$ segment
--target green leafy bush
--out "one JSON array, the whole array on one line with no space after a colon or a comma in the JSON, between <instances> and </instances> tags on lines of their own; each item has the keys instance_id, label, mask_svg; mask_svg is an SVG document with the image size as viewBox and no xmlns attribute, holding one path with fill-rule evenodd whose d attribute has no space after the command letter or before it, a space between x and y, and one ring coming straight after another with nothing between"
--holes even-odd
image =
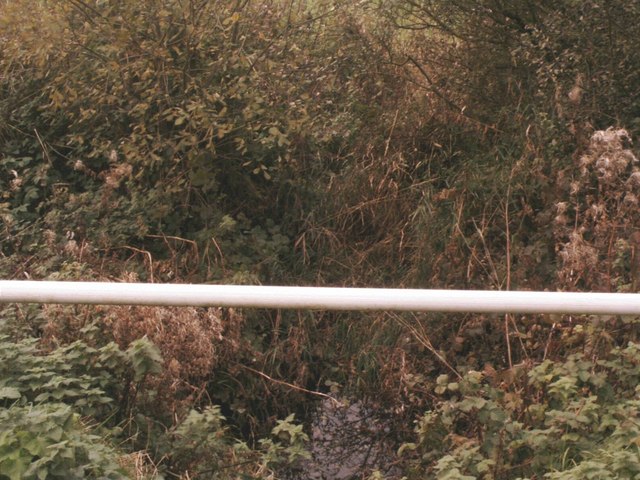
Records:
<instances>
[{"instance_id":1,"label":"green leafy bush","mask_svg":"<svg viewBox=\"0 0 640 480\"><path fill-rule=\"evenodd\" d=\"M564 361L545 361L528 370L525 378L508 388L496 384L497 376L472 370L459 381L450 381L447 375L440 376L436 392L442 396L433 409L421 417L416 426L418 443L405 445L401 450L414 450L420 459L414 466L415 479L427 472L440 479L468 479L475 478L498 479L529 478L567 479L572 478L633 478L640 473L640 451L637 441L640 430L640 403L637 365L640 360L640 345L631 343L626 348L615 348L607 359L594 361L579 354L571 355Z\"/></svg>"},{"instance_id":2,"label":"green leafy bush","mask_svg":"<svg viewBox=\"0 0 640 480\"><path fill-rule=\"evenodd\" d=\"M0 409L0 423L2 427L0 434L0 478L12 480L29 479L39 480L52 479L121 479L128 478L118 463L120 453L108 444L107 440L89 432L89 428L82 423L78 414L73 412L72 406L50 402L38 405L20 406L16 405Z\"/></svg>"},{"instance_id":3,"label":"green leafy bush","mask_svg":"<svg viewBox=\"0 0 640 480\"><path fill-rule=\"evenodd\" d=\"M37 340L31 338L15 343L5 337L0 337L0 393L6 405L16 403L26 405L32 403L63 402L72 405L85 414L96 414L112 403L113 399L105 393L105 389L117 382L106 367L111 360L107 357L118 356L120 350L113 350L110 345L100 351L80 342L56 350L48 354L40 350Z\"/></svg>"},{"instance_id":4,"label":"green leafy bush","mask_svg":"<svg viewBox=\"0 0 640 480\"><path fill-rule=\"evenodd\" d=\"M148 375L159 372L161 360L156 347L144 338L133 342L128 350L122 351L113 342L97 349L80 341L49 351L43 351L38 339L28 338L16 342L5 336L0 336L0 423L4 426L0 436L0 479L3 474L12 479L23 478L126 478L118 463L122 452L111 444L111 437L120 435L122 431L117 422L136 411L136 394L143 390L144 380Z\"/></svg>"},{"instance_id":5,"label":"green leafy bush","mask_svg":"<svg viewBox=\"0 0 640 480\"><path fill-rule=\"evenodd\" d=\"M217 406L210 406L201 411L192 410L187 416L168 436L166 453L173 470L189 476L206 476L206 478L231 479L244 475L249 478L263 478L270 475L275 477L275 469L295 468L298 460L310 457L305 447L308 437L302 430L304 426L294 424L294 414L283 420L278 420L271 433L273 438L260 439L258 448L252 449L245 443L233 438L224 424L226 420Z\"/></svg>"},{"instance_id":6,"label":"green leafy bush","mask_svg":"<svg viewBox=\"0 0 640 480\"><path fill-rule=\"evenodd\" d=\"M67 346L61 347L48 353L41 350L37 339L29 338L15 343L7 337L0 337L0 398L7 405L17 403L22 405L52 402L70 404L79 413L105 418L113 414L118 408L118 402L126 404L133 399L127 397L134 385L139 389L147 375L160 372L161 358L156 347L145 338L137 340L123 353L113 342L99 348L94 348L81 341L77 341Z\"/></svg>"},{"instance_id":7,"label":"green leafy bush","mask_svg":"<svg viewBox=\"0 0 640 480\"><path fill-rule=\"evenodd\" d=\"M253 264L261 260L262 274L269 274L268 265L277 265L283 246L291 247L291 240L278 225L290 215L281 208L280 195L287 196L296 167L292 141L304 149L314 121L309 113L311 98L304 88L314 88L298 69L321 61L311 55L293 55L311 46L303 22L278 4L264 16L259 5L218 0L206 3L155 0L150 2L100 3L93 8L83 3L39 6L46 21L25 22L29 2L17 2L1 17L10 27L0 40L3 48L0 64L7 75L0 83L0 90L7 93L0 105L12 128L1 129L2 163L9 177L3 177L2 205L7 229L16 234L26 225L39 221L53 244L68 245L65 236L72 233L83 252L131 245L148 247L153 254L165 254L167 236L197 243L202 257L192 259L202 274L219 278L242 270L255 275ZM237 222L240 230L227 232L227 226ZM15 235L7 235L8 244L18 245ZM30 28L42 29L41 35L33 36ZM27 71L30 82L17 81Z\"/></svg>"}]
</instances>

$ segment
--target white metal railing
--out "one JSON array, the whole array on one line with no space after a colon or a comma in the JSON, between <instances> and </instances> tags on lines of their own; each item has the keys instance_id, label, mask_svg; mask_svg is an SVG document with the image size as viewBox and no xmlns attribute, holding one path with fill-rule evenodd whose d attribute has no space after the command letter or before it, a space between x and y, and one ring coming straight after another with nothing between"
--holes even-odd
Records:
<instances>
[{"instance_id":1,"label":"white metal railing","mask_svg":"<svg viewBox=\"0 0 640 480\"><path fill-rule=\"evenodd\" d=\"M640 294L508 291L394 289L262 286L124 283L41 281L0 281L0 303L103 304L182 306L202 306L298 309L380 311L387 310L408 311L583 314L640 315Z\"/></svg>"}]
</instances>

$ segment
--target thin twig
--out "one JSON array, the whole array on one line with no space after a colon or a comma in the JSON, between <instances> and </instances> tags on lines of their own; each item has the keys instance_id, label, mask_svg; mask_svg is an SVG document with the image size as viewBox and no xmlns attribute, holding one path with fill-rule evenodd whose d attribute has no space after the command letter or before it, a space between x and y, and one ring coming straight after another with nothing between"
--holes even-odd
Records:
<instances>
[{"instance_id":1,"label":"thin twig","mask_svg":"<svg viewBox=\"0 0 640 480\"><path fill-rule=\"evenodd\" d=\"M51 166L52 162L47 149L39 134L35 128L34 127L34 131L37 139L43 151L43 155L44 157Z\"/></svg>"},{"instance_id":2,"label":"thin twig","mask_svg":"<svg viewBox=\"0 0 640 480\"><path fill-rule=\"evenodd\" d=\"M412 325L400 315L393 313L389 313L389 316L395 320L410 331L419 343L423 345L428 350L445 366L459 379L463 379L458 371L436 350L428 336L425 332L419 332L416 327ZM420 324L419 320L415 314L413 316L416 323Z\"/></svg>"},{"instance_id":3,"label":"thin twig","mask_svg":"<svg viewBox=\"0 0 640 480\"><path fill-rule=\"evenodd\" d=\"M153 259L151 253L148 251L136 248L137 247L127 246L123 246L119 248L128 249L137 253L142 253L140 254L146 255L149 261L149 265L150 283L154 283L153 266Z\"/></svg>"},{"instance_id":4,"label":"thin twig","mask_svg":"<svg viewBox=\"0 0 640 480\"><path fill-rule=\"evenodd\" d=\"M272 382L306 393L313 395L319 396L331 400L337 407L342 407L343 405L340 401L333 397L329 395L325 394L321 392L309 390L281 380L275 379L266 374L265 373L242 364L237 364L242 368L246 369L267 379Z\"/></svg>"},{"instance_id":5,"label":"thin twig","mask_svg":"<svg viewBox=\"0 0 640 480\"><path fill-rule=\"evenodd\" d=\"M445 102L449 107L462 114L465 110L450 99L435 86L435 83L425 69L416 59L409 55L408 58L409 62L413 64L419 71L426 80L429 85L428 89L433 92L436 96Z\"/></svg>"},{"instance_id":6,"label":"thin twig","mask_svg":"<svg viewBox=\"0 0 640 480\"><path fill-rule=\"evenodd\" d=\"M510 220L509 206L512 186L512 182L516 167L514 166L510 173L507 191L506 195L504 212L505 218L506 250L506 289L507 291L511 289L511 280L512 258ZM507 335L509 330L508 325L509 321L518 335L518 339L525 358L529 358L528 352L520 335L514 318L512 314L506 314L505 319L505 328ZM508 336L507 337L507 341L509 353L509 364L512 368L511 349Z\"/></svg>"},{"instance_id":7,"label":"thin twig","mask_svg":"<svg viewBox=\"0 0 640 480\"><path fill-rule=\"evenodd\" d=\"M546 360L551 342L553 334L556 330L557 324L558 323L554 322L549 332L549 333L545 347L542 360Z\"/></svg>"},{"instance_id":8,"label":"thin twig","mask_svg":"<svg viewBox=\"0 0 640 480\"><path fill-rule=\"evenodd\" d=\"M489 248L484 236L482 229L478 225L474 218L472 222L481 241L482 246L487 260L491 268L490 272L485 269L490 275L492 275L497 288L500 290L501 288L501 284L500 279ZM484 219L483 221L483 229L484 227Z\"/></svg>"},{"instance_id":9,"label":"thin twig","mask_svg":"<svg viewBox=\"0 0 640 480\"><path fill-rule=\"evenodd\" d=\"M504 211L505 219L506 249L506 289L508 292L511 288L511 241L509 207L510 196L511 192L511 183L514 171L512 168L509 180L506 195ZM510 341L509 322L511 315L507 312L504 319L505 339L507 346L508 360L509 368L513 369L512 353Z\"/></svg>"},{"instance_id":10,"label":"thin twig","mask_svg":"<svg viewBox=\"0 0 640 480\"><path fill-rule=\"evenodd\" d=\"M397 109L394 118L388 137L385 143L385 148L383 157L386 159L389 148L392 137L397 123L399 113L399 109Z\"/></svg>"}]
</instances>

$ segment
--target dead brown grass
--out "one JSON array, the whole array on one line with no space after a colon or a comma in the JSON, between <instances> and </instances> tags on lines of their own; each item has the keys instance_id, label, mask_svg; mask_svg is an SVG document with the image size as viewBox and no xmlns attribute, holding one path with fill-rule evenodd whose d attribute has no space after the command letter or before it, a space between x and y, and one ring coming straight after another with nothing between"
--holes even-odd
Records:
<instances>
[{"instance_id":1,"label":"dead brown grass","mask_svg":"<svg viewBox=\"0 0 640 480\"><path fill-rule=\"evenodd\" d=\"M201 309L186 307L113 306L108 309L104 322L111 331L116 342L125 350L133 340L146 336L160 349L164 362L163 373L156 379L158 388L166 399L172 402L181 398L193 400L193 396L201 393L207 380L212 374L217 361L217 352L216 345L222 341L223 328L219 309Z\"/></svg>"}]
</instances>

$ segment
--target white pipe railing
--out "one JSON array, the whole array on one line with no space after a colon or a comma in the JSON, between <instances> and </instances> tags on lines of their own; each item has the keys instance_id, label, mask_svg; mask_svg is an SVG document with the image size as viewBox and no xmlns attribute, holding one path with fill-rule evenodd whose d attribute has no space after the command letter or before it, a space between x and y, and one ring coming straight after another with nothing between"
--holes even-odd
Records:
<instances>
[{"instance_id":1,"label":"white pipe railing","mask_svg":"<svg viewBox=\"0 0 640 480\"><path fill-rule=\"evenodd\" d=\"M511 291L447 290L306 287L170 284L81 282L36 281L0 281L0 303L88 304L151 305L165 306L232 307L331 310L382 311L386 310L407 311L514 313L640 315L640 294Z\"/></svg>"}]
</instances>

